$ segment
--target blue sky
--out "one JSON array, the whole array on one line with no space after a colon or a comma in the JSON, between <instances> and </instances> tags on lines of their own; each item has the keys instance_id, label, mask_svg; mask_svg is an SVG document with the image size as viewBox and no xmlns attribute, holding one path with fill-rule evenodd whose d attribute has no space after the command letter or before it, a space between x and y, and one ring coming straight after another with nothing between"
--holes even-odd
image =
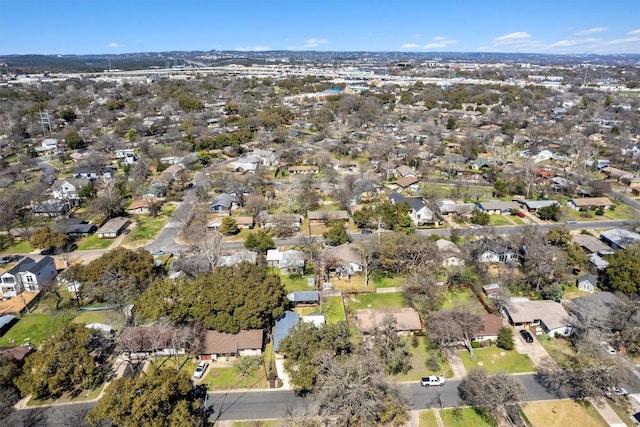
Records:
<instances>
[{"instance_id":1,"label":"blue sky","mask_svg":"<svg viewBox=\"0 0 640 427\"><path fill-rule=\"evenodd\" d=\"M56 0L0 0L0 54L91 54L170 51L175 50L269 50L467 52L595 53L601 54L640 53L640 0L359 0Z\"/></svg>"}]
</instances>

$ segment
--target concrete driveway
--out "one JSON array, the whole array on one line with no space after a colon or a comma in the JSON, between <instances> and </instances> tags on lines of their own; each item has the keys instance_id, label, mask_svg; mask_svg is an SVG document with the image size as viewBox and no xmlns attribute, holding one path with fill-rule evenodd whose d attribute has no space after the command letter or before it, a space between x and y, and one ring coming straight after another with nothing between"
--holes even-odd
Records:
<instances>
[{"instance_id":1,"label":"concrete driveway","mask_svg":"<svg viewBox=\"0 0 640 427\"><path fill-rule=\"evenodd\" d=\"M555 364L555 363L547 351L535 337L535 333L531 333L534 338L533 343L527 343L522 337L519 332L520 328L513 328L514 336L515 350L519 353L528 355L532 362L537 367L550 362Z\"/></svg>"}]
</instances>

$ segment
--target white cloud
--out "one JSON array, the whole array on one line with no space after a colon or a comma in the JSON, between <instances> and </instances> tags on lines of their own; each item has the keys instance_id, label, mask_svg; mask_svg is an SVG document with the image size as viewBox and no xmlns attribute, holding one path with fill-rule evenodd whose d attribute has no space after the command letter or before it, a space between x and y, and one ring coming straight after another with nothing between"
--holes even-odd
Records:
<instances>
[{"instance_id":1,"label":"white cloud","mask_svg":"<svg viewBox=\"0 0 640 427\"><path fill-rule=\"evenodd\" d=\"M438 41L442 40L446 40L448 38L440 36L437 36L433 38L433 40Z\"/></svg>"},{"instance_id":2,"label":"white cloud","mask_svg":"<svg viewBox=\"0 0 640 427\"><path fill-rule=\"evenodd\" d=\"M521 43L531 38L530 34L526 32L515 32L501 36L494 39L494 45L497 46L517 43Z\"/></svg>"},{"instance_id":3,"label":"white cloud","mask_svg":"<svg viewBox=\"0 0 640 427\"><path fill-rule=\"evenodd\" d=\"M549 48L553 49L554 48L559 48L575 46L582 45L595 44L600 42L600 40L595 38L585 38L581 39L575 39L561 40L550 45Z\"/></svg>"},{"instance_id":4,"label":"white cloud","mask_svg":"<svg viewBox=\"0 0 640 427\"><path fill-rule=\"evenodd\" d=\"M608 31L608 27L593 27L588 29L577 31L572 34L576 35L587 35L599 33Z\"/></svg>"},{"instance_id":5,"label":"white cloud","mask_svg":"<svg viewBox=\"0 0 640 427\"><path fill-rule=\"evenodd\" d=\"M124 46L117 43L113 42L108 44L104 47L111 48L117 48L122 47Z\"/></svg>"},{"instance_id":6,"label":"white cloud","mask_svg":"<svg viewBox=\"0 0 640 427\"><path fill-rule=\"evenodd\" d=\"M415 43L406 43L401 46L402 49L416 49L420 48L420 45Z\"/></svg>"},{"instance_id":7,"label":"white cloud","mask_svg":"<svg viewBox=\"0 0 640 427\"><path fill-rule=\"evenodd\" d=\"M272 49L268 46L264 46L258 45L259 46L247 47L238 47L233 50L242 51L255 51L257 52L262 51L267 51Z\"/></svg>"},{"instance_id":8,"label":"white cloud","mask_svg":"<svg viewBox=\"0 0 640 427\"><path fill-rule=\"evenodd\" d=\"M625 34L630 35L636 35L640 34L640 29L636 29L636 30L631 31Z\"/></svg>"},{"instance_id":9,"label":"white cloud","mask_svg":"<svg viewBox=\"0 0 640 427\"><path fill-rule=\"evenodd\" d=\"M478 51L488 51L489 49L489 47L485 46L481 46L476 49Z\"/></svg>"},{"instance_id":10,"label":"white cloud","mask_svg":"<svg viewBox=\"0 0 640 427\"><path fill-rule=\"evenodd\" d=\"M304 47L310 48L311 47L317 47L321 45L325 45L328 44L328 40L324 38L320 39L316 38L311 38L307 40L307 41L304 45Z\"/></svg>"},{"instance_id":11,"label":"white cloud","mask_svg":"<svg viewBox=\"0 0 640 427\"><path fill-rule=\"evenodd\" d=\"M620 44L633 43L640 42L640 37L628 37L630 38L619 39L615 39L608 42L609 45L615 45Z\"/></svg>"},{"instance_id":12,"label":"white cloud","mask_svg":"<svg viewBox=\"0 0 640 427\"><path fill-rule=\"evenodd\" d=\"M415 38L421 37L420 36L420 34L419 33L415 33L411 36Z\"/></svg>"}]
</instances>

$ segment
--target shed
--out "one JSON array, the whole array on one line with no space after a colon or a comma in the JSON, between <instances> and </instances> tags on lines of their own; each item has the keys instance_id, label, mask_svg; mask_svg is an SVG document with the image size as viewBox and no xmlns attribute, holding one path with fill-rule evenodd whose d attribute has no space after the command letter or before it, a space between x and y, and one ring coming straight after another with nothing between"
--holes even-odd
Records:
<instances>
[{"instance_id":1,"label":"shed","mask_svg":"<svg viewBox=\"0 0 640 427\"><path fill-rule=\"evenodd\" d=\"M101 227L97 232L99 238L115 238L119 236L126 228L129 224L129 219L122 217L117 217L110 220Z\"/></svg>"}]
</instances>

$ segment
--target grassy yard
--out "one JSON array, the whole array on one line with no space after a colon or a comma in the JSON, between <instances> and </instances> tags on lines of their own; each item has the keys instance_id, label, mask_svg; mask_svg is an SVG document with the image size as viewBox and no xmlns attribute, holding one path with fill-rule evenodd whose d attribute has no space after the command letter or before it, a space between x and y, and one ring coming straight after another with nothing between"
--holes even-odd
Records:
<instances>
[{"instance_id":1,"label":"grassy yard","mask_svg":"<svg viewBox=\"0 0 640 427\"><path fill-rule=\"evenodd\" d=\"M479 414L474 408L461 408L458 417L455 409L446 409L441 412L441 417L443 422L446 427L466 427L470 426L479 427L494 427L498 426L495 420L487 415Z\"/></svg>"},{"instance_id":2,"label":"grassy yard","mask_svg":"<svg viewBox=\"0 0 640 427\"><path fill-rule=\"evenodd\" d=\"M342 297L338 296L328 297L322 300L321 312L327 317L327 323L337 323L341 321L346 321L346 316L344 306L342 301Z\"/></svg>"},{"instance_id":3,"label":"grassy yard","mask_svg":"<svg viewBox=\"0 0 640 427\"><path fill-rule=\"evenodd\" d=\"M370 279L370 285L372 282L375 288L399 287L403 286L403 284L406 278L399 276L392 277L384 276L377 276Z\"/></svg>"},{"instance_id":4,"label":"grassy yard","mask_svg":"<svg viewBox=\"0 0 640 427\"><path fill-rule=\"evenodd\" d=\"M134 219L134 225L130 233L125 238L123 242L125 245L134 243L139 244L143 244L152 241L168 220L175 209L175 206L171 205L164 205L160 215L153 217L149 215L140 215Z\"/></svg>"},{"instance_id":5,"label":"grassy yard","mask_svg":"<svg viewBox=\"0 0 640 427\"><path fill-rule=\"evenodd\" d=\"M469 371L475 368L481 368L490 373L504 372L509 373L533 372L535 370L532 362L527 355L520 354L513 350L507 351L497 347L494 346L482 349L474 349L473 358L468 351L461 351L460 356L465 368Z\"/></svg>"},{"instance_id":6,"label":"grassy yard","mask_svg":"<svg viewBox=\"0 0 640 427\"><path fill-rule=\"evenodd\" d=\"M90 236L79 239L76 243L78 246L78 250L85 250L106 249L112 244L113 240L111 239L100 239L97 233L95 233Z\"/></svg>"},{"instance_id":7,"label":"grassy yard","mask_svg":"<svg viewBox=\"0 0 640 427\"><path fill-rule=\"evenodd\" d=\"M114 329L118 331L123 328L123 323L120 316L116 312L112 310L98 310L96 311L82 311L71 321L74 323L90 324L91 323L101 323L111 325Z\"/></svg>"},{"instance_id":8,"label":"grassy yard","mask_svg":"<svg viewBox=\"0 0 640 427\"><path fill-rule=\"evenodd\" d=\"M419 343L415 348L412 344L413 338L407 337L408 343L408 347L411 352L411 363L412 369L405 374L394 377L399 381L419 381L420 378L430 375L442 375L450 379L453 374L449 365L446 357L443 353L436 350L432 350L428 349L425 343L424 337L417 337ZM433 358L439 363L439 369L433 370L427 367L426 362L429 358Z\"/></svg>"},{"instance_id":9,"label":"grassy yard","mask_svg":"<svg viewBox=\"0 0 640 427\"><path fill-rule=\"evenodd\" d=\"M178 370L187 372L191 376L194 372L198 364L198 360L197 359L185 356L179 356L177 360ZM150 362L158 368L168 368L166 367L176 368L176 358L172 357L161 356L156 359L150 357Z\"/></svg>"},{"instance_id":10,"label":"grassy yard","mask_svg":"<svg viewBox=\"0 0 640 427\"><path fill-rule=\"evenodd\" d=\"M569 340L564 338L551 338L544 335L542 335L537 338L542 345L558 365L562 366L566 365L568 356L575 355L575 351Z\"/></svg>"},{"instance_id":11,"label":"grassy yard","mask_svg":"<svg viewBox=\"0 0 640 427\"><path fill-rule=\"evenodd\" d=\"M36 407L40 405L46 405L54 403L58 404L62 403L79 402L87 401L97 399L104 385L104 383L95 388L88 390L83 390L76 394L66 393L57 399L30 399L27 403L27 407Z\"/></svg>"},{"instance_id":12,"label":"grassy yard","mask_svg":"<svg viewBox=\"0 0 640 427\"><path fill-rule=\"evenodd\" d=\"M34 249L30 246L28 241L26 240L20 240L22 241L17 241L11 246L1 251L0 253L4 254L27 253L32 252Z\"/></svg>"},{"instance_id":13,"label":"grassy yard","mask_svg":"<svg viewBox=\"0 0 640 427\"><path fill-rule=\"evenodd\" d=\"M286 275L282 274L284 275L280 275L281 281L284 285L287 292L301 291L305 291L314 290L314 287L309 287L307 283L307 279L315 276L311 275L307 275L303 276L299 275ZM274 269L275 274L279 274L279 269Z\"/></svg>"},{"instance_id":14,"label":"grassy yard","mask_svg":"<svg viewBox=\"0 0 640 427\"><path fill-rule=\"evenodd\" d=\"M401 293L374 294L375 293L366 294L362 293L363 294L356 294L353 298L349 299L347 304L349 310L363 309L370 308L374 309L391 308L399 308L406 307L406 303L404 299L404 295Z\"/></svg>"},{"instance_id":15,"label":"grassy yard","mask_svg":"<svg viewBox=\"0 0 640 427\"><path fill-rule=\"evenodd\" d=\"M0 346L20 345L29 342L37 347L42 341L50 337L61 327L68 322L74 317L73 312L65 311L58 314L28 314L21 316L19 321L3 336L0 339Z\"/></svg>"},{"instance_id":16,"label":"grassy yard","mask_svg":"<svg viewBox=\"0 0 640 427\"><path fill-rule=\"evenodd\" d=\"M635 217L636 213L634 209L629 206L625 204L617 204L614 209L605 210L603 217L608 217L604 219L630 219Z\"/></svg>"},{"instance_id":17,"label":"grassy yard","mask_svg":"<svg viewBox=\"0 0 640 427\"><path fill-rule=\"evenodd\" d=\"M496 226L513 225L513 222L509 220L506 216L502 215L490 215L490 220L489 225L492 226Z\"/></svg>"},{"instance_id":18,"label":"grassy yard","mask_svg":"<svg viewBox=\"0 0 640 427\"><path fill-rule=\"evenodd\" d=\"M563 285L563 299L570 299L583 296L590 295L590 293L585 291L578 290L577 286L574 283L570 284Z\"/></svg>"},{"instance_id":19,"label":"grassy yard","mask_svg":"<svg viewBox=\"0 0 640 427\"><path fill-rule=\"evenodd\" d=\"M247 389L264 389L268 388L265 371L262 367L246 377L241 377L235 368L231 367L227 367L217 368L213 362L202 380L202 384L208 384L209 390Z\"/></svg>"},{"instance_id":20,"label":"grassy yard","mask_svg":"<svg viewBox=\"0 0 640 427\"><path fill-rule=\"evenodd\" d=\"M420 411L419 416L419 427L437 427L438 425L436 419L435 414L433 410L426 410L424 411Z\"/></svg>"},{"instance_id":21,"label":"grassy yard","mask_svg":"<svg viewBox=\"0 0 640 427\"><path fill-rule=\"evenodd\" d=\"M453 289L449 291L443 303L442 308L445 310L463 307L464 308L468 308L470 312L478 314L486 314L486 312L473 293L470 289L464 288L462 289Z\"/></svg>"},{"instance_id":22,"label":"grassy yard","mask_svg":"<svg viewBox=\"0 0 640 427\"><path fill-rule=\"evenodd\" d=\"M532 426L557 427L571 426L592 427L604 427L608 424L600 417L595 408L585 401L578 403L572 400L555 400L544 402L530 402L523 406L523 411Z\"/></svg>"}]
</instances>

